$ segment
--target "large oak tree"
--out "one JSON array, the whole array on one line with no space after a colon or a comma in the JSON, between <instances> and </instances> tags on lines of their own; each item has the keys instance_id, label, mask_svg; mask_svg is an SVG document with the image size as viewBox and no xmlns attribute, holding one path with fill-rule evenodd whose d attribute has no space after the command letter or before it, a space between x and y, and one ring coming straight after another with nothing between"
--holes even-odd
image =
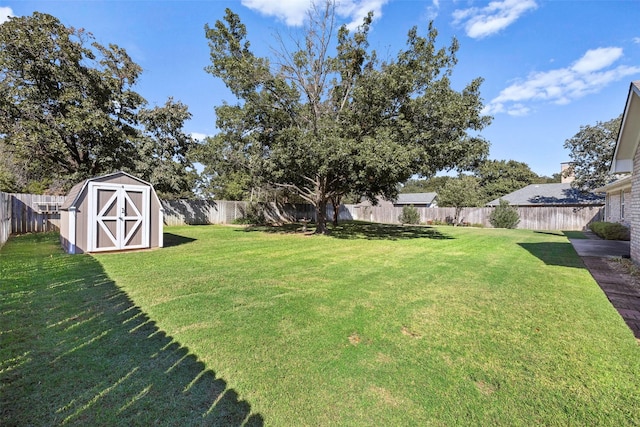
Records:
<instances>
[{"instance_id":1,"label":"large oak tree","mask_svg":"<svg viewBox=\"0 0 640 427\"><path fill-rule=\"evenodd\" d=\"M142 71L125 50L115 45L104 46L96 42L87 30L67 27L51 15L36 12L31 16L12 18L0 25L0 151L4 161L0 163L0 185L7 189L21 190L44 186L50 191L63 191L82 179L117 170L126 170L152 182L162 193L179 195L190 191L193 184L186 153L195 142L181 131L183 124L190 116L185 106L170 100L164 106L146 110L146 100L133 89Z\"/></svg>"},{"instance_id":2,"label":"large oak tree","mask_svg":"<svg viewBox=\"0 0 640 427\"><path fill-rule=\"evenodd\" d=\"M271 58L257 56L251 51L246 28L237 15L227 8L225 19L205 28L210 47L212 64L206 70L223 81L237 99L235 103L218 106L216 110L219 132L210 143L228 154L228 160L247 172L253 183L257 180L293 190L317 209L317 233L326 233L326 206L352 191L374 200L378 196L392 198L397 195L398 185L413 175L432 176L439 170L472 168L487 155L488 143L480 137L469 135L483 129L491 119L481 115L480 78L475 79L460 91L452 89L450 79L456 61L457 41L453 39L449 47L436 47L437 30L430 24L423 37L415 27L408 31L406 46L395 58L381 60L367 43L372 14L353 32L335 23L334 2L312 6L304 29L297 38L275 37L278 43ZM201 161L208 165L204 155Z\"/></svg>"}]
</instances>

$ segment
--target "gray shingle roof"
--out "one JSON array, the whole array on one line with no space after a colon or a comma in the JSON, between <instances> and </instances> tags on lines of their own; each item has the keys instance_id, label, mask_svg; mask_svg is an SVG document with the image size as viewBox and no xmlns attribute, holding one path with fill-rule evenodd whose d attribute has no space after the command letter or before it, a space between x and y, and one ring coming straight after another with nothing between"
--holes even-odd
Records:
<instances>
[{"instance_id":1,"label":"gray shingle roof","mask_svg":"<svg viewBox=\"0 0 640 427\"><path fill-rule=\"evenodd\" d=\"M532 184L521 189L508 194L500 198L508 201L511 205L522 206L540 206L585 205L604 205L604 197L591 193L583 193L571 187L570 183L552 183L550 184ZM499 198L488 203L489 206L495 206L499 204Z\"/></svg>"},{"instance_id":2,"label":"gray shingle roof","mask_svg":"<svg viewBox=\"0 0 640 427\"><path fill-rule=\"evenodd\" d=\"M75 202L78 196L81 192L88 180L85 180L73 186L72 188L66 196L64 203L60 207L61 210L68 210Z\"/></svg>"},{"instance_id":3,"label":"gray shingle roof","mask_svg":"<svg viewBox=\"0 0 640 427\"><path fill-rule=\"evenodd\" d=\"M438 193L432 192L428 193L402 193L398 195L398 200L393 204L399 205L422 204L432 204Z\"/></svg>"}]
</instances>

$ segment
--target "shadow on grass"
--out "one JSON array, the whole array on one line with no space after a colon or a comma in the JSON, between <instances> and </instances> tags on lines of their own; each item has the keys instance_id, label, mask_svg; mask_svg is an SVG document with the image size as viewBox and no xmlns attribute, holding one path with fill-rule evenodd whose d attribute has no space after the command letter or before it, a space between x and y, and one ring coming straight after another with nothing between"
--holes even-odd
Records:
<instances>
[{"instance_id":1,"label":"shadow on grass","mask_svg":"<svg viewBox=\"0 0 640 427\"><path fill-rule=\"evenodd\" d=\"M581 231L562 231L563 235L569 239L587 239L587 236Z\"/></svg>"},{"instance_id":2,"label":"shadow on grass","mask_svg":"<svg viewBox=\"0 0 640 427\"><path fill-rule=\"evenodd\" d=\"M579 231L534 231L534 234L543 234L557 236L561 237L565 237L569 239L585 239L587 238L583 232Z\"/></svg>"},{"instance_id":3,"label":"shadow on grass","mask_svg":"<svg viewBox=\"0 0 640 427\"><path fill-rule=\"evenodd\" d=\"M33 235L11 239L2 250L0 301L0 416L3 425L182 425L259 426L264 424L261 414L251 413L251 406L185 347L168 336L117 287L94 258L87 255L67 255L60 250L56 235Z\"/></svg>"},{"instance_id":4,"label":"shadow on grass","mask_svg":"<svg viewBox=\"0 0 640 427\"><path fill-rule=\"evenodd\" d=\"M567 242L541 242L539 243L517 243L519 245L548 265L552 265L577 268L585 268L584 264L575 251L571 243Z\"/></svg>"},{"instance_id":5,"label":"shadow on grass","mask_svg":"<svg viewBox=\"0 0 640 427\"><path fill-rule=\"evenodd\" d=\"M337 226L329 226L329 237L340 239L394 240L421 239L452 239L454 238L443 233L438 229L425 226L419 226L384 224L354 221L341 223ZM257 226L247 227L241 231L252 232L258 231L262 232L288 234L295 233L303 233L303 224L297 223L292 223L279 226ZM308 224L306 234L313 234L315 227Z\"/></svg>"},{"instance_id":6,"label":"shadow on grass","mask_svg":"<svg viewBox=\"0 0 640 427\"><path fill-rule=\"evenodd\" d=\"M170 247L177 246L190 243L195 241L198 239L187 237L165 232L163 235L163 242L164 240L163 247Z\"/></svg>"}]
</instances>

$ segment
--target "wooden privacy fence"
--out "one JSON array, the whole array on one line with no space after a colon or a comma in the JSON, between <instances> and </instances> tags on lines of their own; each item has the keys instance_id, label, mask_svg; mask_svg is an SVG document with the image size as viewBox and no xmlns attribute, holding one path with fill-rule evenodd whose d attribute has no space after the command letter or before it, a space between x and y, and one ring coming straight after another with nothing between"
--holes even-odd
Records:
<instances>
[{"instance_id":1,"label":"wooden privacy fence","mask_svg":"<svg viewBox=\"0 0 640 427\"><path fill-rule=\"evenodd\" d=\"M584 230L591 222L603 220L603 206L570 207L540 206L542 207L517 207L520 219L517 228L535 230ZM353 219L381 223L399 223L398 218L402 212L402 208L398 207L355 205L345 205L345 209L349 211ZM463 208L460 214L459 221L473 225L477 224L486 227L492 227L489 221L490 215L494 208L488 207L475 207L471 208ZM434 221L451 222L455 216L455 208L447 207L445 208L416 208L420 215L421 223L427 224Z\"/></svg>"},{"instance_id":2,"label":"wooden privacy fence","mask_svg":"<svg viewBox=\"0 0 640 427\"><path fill-rule=\"evenodd\" d=\"M34 195L30 194L16 194L0 193L0 246L3 245L11 234L21 234L35 232L57 231L59 228L60 217L59 208L65 200L65 196Z\"/></svg>"},{"instance_id":3,"label":"wooden privacy fence","mask_svg":"<svg viewBox=\"0 0 640 427\"><path fill-rule=\"evenodd\" d=\"M188 200L163 201L165 224L169 225L198 224L227 224L244 217L248 207L248 202ZM586 207L518 207L520 218L518 228L535 230L584 230L590 222L603 220L603 208L598 206L588 206ZM340 205L339 220L358 220L381 223L398 224L402 208L397 207L354 205ZM268 203L261 205L267 219L277 222L298 221L305 218L315 221L316 217L314 208L309 205L299 205ZM494 208L486 207L463 208L458 221L470 224L479 224L486 227L491 227L489 217ZM420 214L421 222L425 224L436 221L451 222L455 215L455 208L416 208ZM327 209L327 219L333 218L333 209L330 205Z\"/></svg>"},{"instance_id":4,"label":"wooden privacy fence","mask_svg":"<svg viewBox=\"0 0 640 427\"><path fill-rule=\"evenodd\" d=\"M237 201L193 200L181 199L177 200L165 200L161 201L164 211L164 221L166 225L230 224L237 220L245 217L249 212L250 207L248 202ZM306 218L315 219L315 210L311 205L297 204L285 204L271 202L258 205L267 220L274 222L291 222Z\"/></svg>"},{"instance_id":5,"label":"wooden privacy fence","mask_svg":"<svg viewBox=\"0 0 640 427\"><path fill-rule=\"evenodd\" d=\"M11 234L17 234L58 230L60 225L59 208L65 200L65 196L53 196L22 194L9 194L0 192L0 246L4 244ZM228 224L246 216L250 207L247 202L179 199L161 201L164 211L164 221L166 225ZM518 207L520 218L518 228L536 230L583 230L592 222L603 220L603 208L598 206L574 207L545 207ZM402 208L390 206L350 205L340 205L339 220L358 220L381 223L398 224ZM287 222L305 219L315 221L315 209L311 205L297 204L265 203L259 205L266 219L276 222ZM463 208L458 221L490 227L489 216L494 208L481 207L479 208ZM455 215L455 208L416 208L420 214L421 222L425 224L436 221L449 222ZM327 217L329 221L333 216L333 209L330 205L327 210Z\"/></svg>"}]
</instances>

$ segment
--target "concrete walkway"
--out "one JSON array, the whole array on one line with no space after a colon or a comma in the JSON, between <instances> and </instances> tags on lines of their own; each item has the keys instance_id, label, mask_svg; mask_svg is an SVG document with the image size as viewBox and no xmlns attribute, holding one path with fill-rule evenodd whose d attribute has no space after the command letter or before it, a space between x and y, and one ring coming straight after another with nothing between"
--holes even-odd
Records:
<instances>
[{"instance_id":1,"label":"concrete walkway","mask_svg":"<svg viewBox=\"0 0 640 427\"><path fill-rule=\"evenodd\" d=\"M621 241L611 241L603 240L590 233L585 233L588 239L569 239L572 245L597 283L605 293L611 303L618 312L635 335L636 339L640 342L640 288L632 285L633 277L622 270L616 270L609 264L613 261L608 258L622 257L629 258L629 242Z\"/></svg>"},{"instance_id":2,"label":"concrete walkway","mask_svg":"<svg viewBox=\"0 0 640 427\"><path fill-rule=\"evenodd\" d=\"M580 257L618 257L629 258L630 254L630 242L624 241L603 240L593 236L587 236L591 238L583 239L571 239L569 240Z\"/></svg>"}]
</instances>

